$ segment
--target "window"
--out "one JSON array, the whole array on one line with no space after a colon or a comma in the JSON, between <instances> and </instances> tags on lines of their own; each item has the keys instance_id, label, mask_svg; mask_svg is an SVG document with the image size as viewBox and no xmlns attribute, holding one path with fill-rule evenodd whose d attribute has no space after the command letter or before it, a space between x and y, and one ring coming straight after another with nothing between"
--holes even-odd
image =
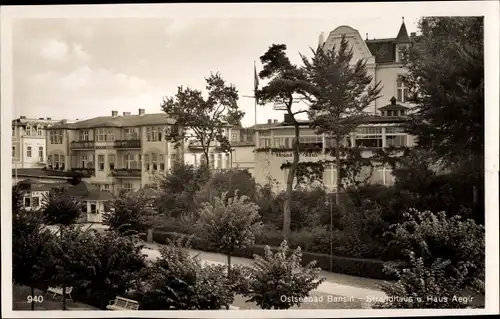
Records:
<instances>
[{"instance_id":1,"label":"window","mask_svg":"<svg viewBox=\"0 0 500 319\"><path fill-rule=\"evenodd\" d=\"M47 163L49 168L52 168L53 166L52 155L49 155L48 158Z\"/></svg>"},{"instance_id":2,"label":"window","mask_svg":"<svg viewBox=\"0 0 500 319\"><path fill-rule=\"evenodd\" d=\"M232 133L231 136L231 140L233 141L237 141L237 133Z\"/></svg>"},{"instance_id":3,"label":"window","mask_svg":"<svg viewBox=\"0 0 500 319\"><path fill-rule=\"evenodd\" d=\"M215 159L214 154L210 154L209 161L210 169L214 169L215 167Z\"/></svg>"},{"instance_id":4,"label":"window","mask_svg":"<svg viewBox=\"0 0 500 319\"><path fill-rule=\"evenodd\" d=\"M100 171L103 171L104 170L105 162L104 164L105 160L105 156L101 154L99 155L98 156L98 166Z\"/></svg>"},{"instance_id":5,"label":"window","mask_svg":"<svg viewBox=\"0 0 500 319\"><path fill-rule=\"evenodd\" d=\"M106 129L104 128L99 128L96 130L97 136L97 140L98 142L102 142L106 141Z\"/></svg>"},{"instance_id":6,"label":"window","mask_svg":"<svg viewBox=\"0 0 500 319\"><path fill-rule=\"evenodd\" d=\"M62 144L62 131L50 131L49 138L50 143L53 144Z\"/></svg>"},{"instance_id":7,"label":"window","mask_svg":"<svg viewBox=\"0 0 500 319\"><path fill-rule=\"evenodd\" d=\"M31 206L31 198L27 196L25 196L24 199L24 207L26 208L30 208Z\"/></svg>"},{"instance_id":8,"label":"window","mask_svg":"<svg viewBox=\"0 0 500 319\"><path fill-rule=\"evenodd\" d=\"M159 169L160 171L164 171L165 169L165 155L163 154L159 154Z\"/></svg>"},{"instance_id":9,"label":"window","mask_svg":"<svg viewBox=\"0 0 500 319\"><path fill-rule=\"evenodd\" d=\"M133 140L137 139L137 137L133 128L125 128L124 131L124 139L127 140Z\"/></svg>"},{"instance_id":10,"label":"window","mask_svg":"<svg viewBox=\"0 0 500 319\"><path fill-rule=\"evenodd\" d=\"M259 146L260 148L264 148L271 147L271 139L269 138L260 138L259 141Z\"/></svg>"},{"instance_id":11,"label":"window","mask_svg":"<svg viewBox=\"0 0 500 319\"><path fill-rule=\"evenodd\" d=\"M205 166L206 164L206 160L204 154L200 154L200 166Z\"/></svg>"},{"instance_id":12,"label":"window","mask_svg":"<svg viewBox=\"0 0 500 319\"><path fill-rule=\"evenodd\" d=\"M232 167L231 163L231 159L230 154L225 154L226 166L227 168L231 168Z\"/></svg>"},{"instance_id":13,"label":"window","mask_svg":"<svg viewBox=\"0 0 500 319\"><path fill-rule=\"evenodd\" d=\"M404 78L402 75L398 75L397 80L397 101L400 102L404 103L407 102L408 98L408 89L405 83L404 82Z\"/></svg>"},{"instance_id":14,"label":"window","mask_svg":"<svg viewBox=\"0 0 500 319\"><path fill-rule=\"evenodd\" d=\"M102 190L104 191L108 191L109 193L110 189L110 185L108 184L103 184L102 186Z\"/></svg>"},{"instance_id":15,"label":"window","mask_svg":"<svg viewBox=\"0 0 500 319\"><path fill-rule=\"evenodd\" d=\"M32 154L32 148L33 147L29 146L27 148L27 157L30 158L31 158Z\"/></svg>"},{"instance_id":16,"label":"window","mask_svg":"<svg viewBox=\"0 0 500 319\"><path fill-rule=\"evenodd\" d=\"M355 138L355 147L366 148L364 147L377 148L382 147L382 127L365 127L356 129Z\"/></svg>"},{"instance_id":17,"label":"window","mask_svg":"<svg viewBox=\"0 0 500 319\"><path fill-rule=\"evenodd\" d=\"M14 125L12 128L12 136L15 137L16 135L16 128Z\"/></svg>"},{"instance_id":18,"label":"window","mask_svg":"<svg viewBox=\"0 0 500 319\"><path fill-rule=\"evenodd\" d=\"M39 161L43 161L44 156L43 152L43 148L44 147L40 146L38 152Z\"/></svg>"},{"instance_id":19,"label":"window","mask_svg":"<svg viewBox=\"0 0 500 319\"><path fill-rule=\"evenodd\" d=\"M88 163L88 156L86 155L82 155L81 158L81 168L89 168L87 167Z\"/></svg>"},{"instance_id":20,"label":"window","mask_svg":"<svg viewBox=\"0 0 500 319\"><path fill-rule=\"evenodd\" d=\"M31 134L32 129L30 125L27 125L25 130L25 134L28 136L32 135Z\"/></svg>"},{"instance_id":21,"label":"window","mask_svg":"<svg viewBox=\"0 0 500 319\"><path fill-rule=\"evenodd\" d=\"M324 170L323 182L325 186L332 190L335 187L336 183L336 169L335 169L333 164L329 164Z\"/></svg>"},{"instance_id":22,"label":"window","mask_svg":"<svg viewBox=\"0 0 500 319\"><path fill-rule=\"evenodd\" d=\"M95 214L97 214L97 207L96 203L92 202L90 206L90 213Z\"/></svg>"},{"instance_id":23,"label":"window","mask_svg":"<svg viewBox=\"0 0 500 319\"><path fill-rule=\"evenodd\" d=\"M132 183L123 183L122 185L122 189L126 192L131 192L133 191L133 187Z\"/></svg>"},{"instance_id":24,"label":"window","mask_svg":"<svg viewBox=\"0 0 500 319\"><path fill-rule=\"evenodd\" d=\"M404 131L404 128L400 127L387 127L385 128L386 132L386 146L389 147L403 147L407 146L407 135Z\"/></svg>"},{"instance_id":25,"label":"window","mask_svg":"<svg viewBox=\"0 0 500 319\"><path fill-rule=\"evenodd\" d=\"M137 164L135 161L135 157L134 155L129 153L130 154L125 154L124 158L125 160L125 168L128 169L135 169L137 165Z\"/></svg>"},{"instance_id":26,"label":"window","mask_svg":"<svg viewBox=\"0 0 500 319\"><path fill-rule=\"evenodd\" d=\"M145 169L146 171L150 171L150 159L148 154L146 154L144 155Z\"/></svg>"},{"instance_id":27,"label":"window","mask_svg":"<svg viewBox=\"0 0 500 319\"><path fill-rule=\"evenodd\" d=\"M149 143L151 140L151 128L149 127L147 128L146 129L146 138Z\"/></svg>"},{"instance_id":28,"label":"window","mask_svg":"<svg viewBox=\"0 0 500 319\"><path fill-rule=\"evenodd\" d=\"M39 136L43 136L44 135L44 131L42 126L39 125L37 129L37 132Z\"/></svg>"},{"instance_id":29,"label":"window","mask_svg":"<svg viewBox=\"0 0 500 319\"><path fill-rule=\"evenodd\" d=\"M138 168L142 170L142 155L140 154L138 154Z\"/></svg>"},{"instance_id":30,"label":"window","mask_svg":"<svg viewBox=\"0 0 500 319\"><path fill-rule=\"evenodd\" d=\"M114 136L114 128L108 128L107 131L106 140L109 141L114 141L115 137Z\"/></svg>"},{"instance_id":31,"label":"window","mask_svg":"<svg viewBox=\"0 0 500 319\"><path fill-rule=\"evenodd\" d=\"M171 154L170 159L171 157L171 167L173 167L177 160L177 155L175 154Z\"/></svg>"},{"instance_id":32,"label":"window","mask_svg":"<svg viewBox=\"0 0 500 319\"><path fill-rule=\"evenodd\" d=\"M164 130L160 127L150 127L146 129L147 141L157 142L162 140L162 130Z\"/></svg>"},{"instance_id":33,"label":"window","mask_svg":"<svg viewBox=\"0 0 500 319\"><path fill-rule=\"evenodd\" d=\"M151 156L152 166L152 168L155 172L158 168L158 154L154 153L152 153Z\"/></svg>"},{"instance_id":34,"label":"window","mask_svg":"<svg viewBox=\"0 0 500 319\"><path fill-rule=\"evenodd\" d=\"M115 166L115 155L113 154L109 154L108 156L109 170L114 170Z\"/></svg>"},{"instance_id":35,"label":"window","mask_svg":"<svg viewBox=\"0 0 500 319\"><path fill-rule=\"evenodd\" d=\"M12 146L12 158L13 158L17 157L15 155L15 146Z\"/></svg>"},{"instance_id":36,"label":"window","mask_svg":"<svg viewBox=\"0 0 500 319\"><path fill-rule=\"evenodd\" d=\"M222 154L217 154L217 168L222 168Z\"/></svg>"},{"instance_id":37,"label":"window","mask_svg":"<svg viewBox=\"0 0 500 319\"><path fill-rule=\"evenodd\" d=\"M197 155L195 154L193 154L193 159L194 167L198 167L198 162Z\"/></svg>"},{"instance_id":38,"label":"window","mask_svg":"<svg viewBox=\"0 0 500 319\"><path fill-rule=\"evenodd\" d=\"M40 205L40 201L39 197L36 196L32 198L33 202L32 204L34 208L38 208Z\"/></svg>"},{"instance_id":39,"label":"window","mask_svg":"<svg viewBox=\"0 0 500 319\"><path fill-rule=\"evenodd\" d=\"M79 132L79 135L80 141L89 141L89 130L83 130Z\"/></svg>"},{"instance_id":40,"label":"window","mask_svg":"<svg viewBox=\"0 0 500 319\"><path fill-rule=\"evenodd\" d=\"M54 156L54 169L57 169L55 170L59 169L59 156L60 155L56 154Z\"/></svg>"},{"instance_id":41,"label":"window","mask_svg":"<svg viewBox=\"0 0 500 319\"><path fill-rule=\"evenodd\" d=\"M88 208L87 207L87 203L86 201L82 201L81 204L81 210L83 213L87 213Z\"/></svg>"},{"instance_id":42,"label":"window","mask_svg":"<svg viewBox=\"0 0 500 319\"><path fill-rule=\"evenodd\" d=\"M64 170L65 166L65 157L64 155L60 155L60 169L63 170Z\"/></svg>"}]
</instances>

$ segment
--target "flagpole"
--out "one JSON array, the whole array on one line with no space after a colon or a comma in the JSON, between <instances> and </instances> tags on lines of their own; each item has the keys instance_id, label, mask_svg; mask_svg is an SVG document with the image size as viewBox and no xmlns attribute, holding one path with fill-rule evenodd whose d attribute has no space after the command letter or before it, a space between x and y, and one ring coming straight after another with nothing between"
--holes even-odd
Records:
<instances>
[{"instance_id":1,"label":"flagpole","mask_svg":"<svg viewBox=\"0 0 500 319\"><path fill-rule=\"evenodd\" d=\"M255 129L257 125L257 94L256 89L257 91L257 85L254 85L254 113ZM254 59L254 72L256 72L256 64ZM255 79L254 80L255 82Z\"/></svg>"}]
</instances>

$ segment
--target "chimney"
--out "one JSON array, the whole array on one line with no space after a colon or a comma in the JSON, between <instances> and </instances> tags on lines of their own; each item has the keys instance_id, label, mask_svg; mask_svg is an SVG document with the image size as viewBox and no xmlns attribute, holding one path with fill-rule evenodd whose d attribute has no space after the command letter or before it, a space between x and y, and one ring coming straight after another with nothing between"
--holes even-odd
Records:
<instances>
[{"instance_id":1,"label":"chimney","mask_svg":"<svg viewBox=\"0 0 500 319\"><path fill-rule=\"evenodd\" d=\"M40 118L38 119L40 120L44 120L44 118L42 117Z\"/></svg>"},{"instance_id":2,"label":"chimney","mask_svg":"<svg viewBox=\"0 0 500 319\"><path fill-rule=\"evenodd\" d=\"M51 117L47 117L47 120L52 120L52 118Z\"/></svg>"},{"instance_id":3,"label":"chimney","mask_svg":"<svg viewBox=\"0 0 500 319\"><path fill-rule=\"evenodd\" d=\"M276 123L274 124L278 123L278 120L277 119L274 119L273 123Z\"/></svg>"},{"instance_id":4,"label":"chimney","mask_svg":"<svg viewBox=\"0 0 500 319\"><path fill-rule=\"evenodd\" d=\"M411 32L410 35L412 37L416 37L416 32Z\"/></svg>"},{"instance_id":5,"label":"chimney","mask_svg":"<svg viewBox=\"0 0 500 319\"><path fill-rule=\"evenodd\" d=\"M366 40L370 39L369 38L368 33L366 33Z\"/></svg>"},{"instance_id":6,"label":"chimney","mask_svg":"<svg viewBox=\"0 0 500 319\"><path fill-rule=\"evenodd\" d=\"M26 119L26 116L20 116L20 119Z\"/></svg>"},{"instance_id":7,"label":"chimney","mask_svg":"<svg viewBox=\"0 0 500 319\"><path fill-rule=\"evenodd\" d=\"M113 110L111 113L112 113L112 117L117 117L118 115L118 111Z\"/></svg>"},{"instance_id":8,"label":"chimney","mask_svg":"<svg viewBox=\"0 0 500 319\"><path fill-rule=\"evenodd\" d=\"M143 108L139 109L139 115L142 116L145 114L145 109L141 109Z\"/></svg>"},{"instance_id":9,"label":"chimney","mask_svg":"<svg viewBox=\"0 0 500 319\"><path fill-rule=\"evenodd\" d=\"M123 116L126 116L131 115L131 112L123 112Z\"/></svg>"},{"instance_id":10,"label":"chimney","mask_svg":"<svg viewBox=\"0 0 500 319\"><path fill-rule=\"evenodd\" d=\"M270 119L268 119L267 123L270 124L272 124L272 120Z\"/></svg>"}]
</instances>

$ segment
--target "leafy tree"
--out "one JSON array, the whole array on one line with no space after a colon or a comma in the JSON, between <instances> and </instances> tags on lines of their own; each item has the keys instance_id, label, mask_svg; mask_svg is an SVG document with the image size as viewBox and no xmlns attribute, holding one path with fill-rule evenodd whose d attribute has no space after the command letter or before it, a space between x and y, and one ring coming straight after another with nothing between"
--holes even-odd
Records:
<instances>
[{"instance_id":1,"label":"leafy tree","mask_svg":"<svg viewBox=\"0 0 500 319\"><path fill-rule=\"evenodd\" d=\"M226 191L228 198L232 197L237 193L243 195L248 196L250 200L255 200L257 191L255 180L247 170L232 169L215 173L209 181L201 189L197 196L197 202L209 202L210 200L209 196L214 195L218 196Z\"/></svg>"},{"instance_id":2,"label":"leafy tree","mask_svg":"<svg viewBox=\"0 0 500 319\"><path fill-rule=\"evenodd\" d=\"M228 277L231 277L231 257L235 250L245 248L253 244L255 239L255 234L260 232L263 223L258 221L260 218L257 205L249 200L248 196L238 196L238 192L232 197L227 199L227 193L224 193L220 196L214 197L214 204L206 203L200 213L200 218L197 225L200 233L200 237L220 252L227 254L228 260Z\"/></svg>"},{"instance_id":3,"label":"leafy tree","mask_svg":"<svg viewBox=\"0 0 500 319\"><path fill-rule=\"evenodd\" d=\"M411 117L409 133L417 137L417 146L430 151L436 160L447 167L460 168L477 173L483 171L484 135L484 68L483 17L425 17L418 22L421 34L408 50L405 60L405 67L409 70L405 80L410 89L409 101L415 104L415 112Z\"/></svg>"},{"instance_id":4,"label":"leafy tree","mask_svg":"<svg viewBox=\"0 0 500 319\"><path fill-rule=\"evenodd\" d=\"M484 17L425 17L418 22L421 34L409 49L404 60L408 72L405 81L410 91L409 102L415 104L415 111L411 116L407 131L416 137L417 147L430 151L432 155L432 159L442 167L465 173L475 177L473 182L466 187L473 195L475 210L484 214L484 203L480 199L484 197L484 129L484 45L483 35L484 27Z\"/></svg>"},{"instance_id":5,"label":"leafy tree","mask_svg":"<svg viewBox=\"0 0 500 319\"><path fill-rule=\"evenodd\" d=\"M140 193L134 193L122 193L118 198L113 201L111 205L113 209L103 214L103 224L108 225L110 230L115 230L122 234L142 233L153 226L155 222L155 213L153 205L153 199L147 197Z\"/></svg>"},{"instance_id":6,"label":"leafy tree","mask_svg":"<svg viewBox=\"0 0 500 319\"><path fill-rule=\"evenodd\" d=\"M68 236L64 235L64 230L74 224L81 214L81 203L72 198L65 189L59 188L54 188L47 194L43 196L42 204L43 218L46 225L59 225L60 241L55 252L55 256L60 256L60 261L61 261L58 281L62 286L63 291L65 291L67 286L70 285L72 280L70 271L66 267L71 261L71 257L67 252L67 247L65 247L65 243ZM66 294L63 294L62 301L63 310L66 310ZM71 233L69 237L73 236Z\"/></svg>"},{"instance_id":7,"label":"leafy tree","mask_svg":"<svg viewBox=\"0 0 500 319\"><path fill-rule=\"evenodd\" d=\"M314 56L310 59L302 55L306 77L313 87L308 98L310 102L310 116L313 126L319 134L326 133L335 143L333 155L335 159L335 165L338 169L336 182L337 190L336 203L340 204L338 195L342 185L342 177L340 173L342 150L347 145L341 145L345 137L349 135L366 115L365 109L380 96L381 87L379 82L372 85L373 78L367 74L366 61L360 59L353 64L353 50L349 47L349 43L343 34L339 47L334 46L331 50L327 50L323 43L316 50L312 50Z\"/></svg>"},{"instance_id":8,"label":"leafy tree","mask_svg":"<svg viewBox=\"0 0 500 319\"><path fill-rule=\"evenodd\" d=\"M196 209L196 200L195 202L196 193L200 190L202 185L206 183L208 179L206 168L202 167L195 168L194 166L183 163L175 163L166 176L160 180L159 185L163 193L156 204L160 213L168 217L177 218L187 212L194 212Z\"/></svg>"},{"instance_id":9,"label":"leafy tree","mask_svg":"<svg viewBox=\"0 0 500 319\"><path fill-rule=\"evenodd\" d=\"M23 209L23 201L25 193L25 192L21 185L19 183L13 186L12 187L12 213L14 214L19 211Z\"/></svg>"},{"instance_id":10,"label":"leafy tree","mask_svg":"<svg viewBox=\"0 0 500 319\"><path fill-rule=\"evenodd\" d=\"M234 85L228 85L218 72L205 79L208 97L204 99L202 91L180 86L175 96L169 97L165 97L161 106L164 112L173 117L176 121L175 128L166 135L167 140L176 143L176 147L180 146L182 142L192 135L200 144L206 164L209 165L209 153L212 147L218 142L223 151L228 152L230 149L230 144L228 138L224 132L224 128L237 122L243 117L244 113L238 109L238 92Z\"/></svg>"},{"instance_id":11,"label":"leafy tree","mask_svg":"<svg viewBox=\"0 0 500 319\"><path fill-rule=\"evenodd\" d=\"M189 247L189 243L183 244L180 240L161 248L161 257L157 259L149 269L148 274L148 284L141 296L141 307L145 310L216 310L229 305L233 302L234 294L231 284L225 273L225 267L221 265L216 266L208 265L203 266L201 259L197 256L191 256L186 247Z\"/></svg>"},{"instance_id":12,"label":"leafy tree","mask_svg":"<svg viewBox=\"0 0 500 319\"><path fill-rule=\"evenodd\" d=\"M136 241L130 238L120 236L119 232L111 231L100 233L94 230L80 234L76 239L75 245L78 252L84 252L77 257L78 264L75 262L72 270L75 272L76 282L80 282L80 287L83 287L87 295L92 299L98 300L101 309L105 309L109 301L117 296L122 295L129 289L136 287L142 270L146 267L145 255L141 253L142 245L137 245Z\"/></svg>"},{"instance_id":13,"label":"leafy tree","mask_svg":"<svg viewBox=\"0 0 500 319\"><path fill-rule=\"evenodd\" d=\"M303 298L309 295L310 291L316 289L324 280L324 278L319 279L320 268L315 268L315 261L310 263L305 267L301 267L302 255L300 247L290 253L289 248L286 241L283 241L279 249L276 253L272 252L269 246L265 246L265 252L264 256L254 255L255 261L247 273L247 279L246 290L243 295L249 298L246 302L254 302L263 309L288 309L293 306L301 304L299 298ZM283 300L282 296L286 296L290 298Z\"/></svg>"},{"instance_id":14,"label":"leafy tree","mask_svg":"<svg viewBox=\"0 0 500 319\"><path fill-rule=\"evenodd\" d=\"M305 97L310 86L299 67L291 63L286 53L286 45L282 44L273 44L264 55L260 57L263 67L259 74L260 79L269 79L269 83L261 89L256 91L256 96L260 104L275 103L283 105L286 110L286 114L294 128L294 133L295 137L292 144L292 152L293 158L288 171L286 191L287 197L284 203L283 210L283 233L285 240L289 237L291 230L291 208L293 185L299 163L300 151L299 137L300 133L299 124L295 117L298 114L307 112L307 110L292 111L293 104L297 101L297 96Z\"/></svg>"},{"instance_id":15,"label":"leafy tree","mask_svg":"<svg viewBox=\"0 0 500 319\"><path fill-rule=\"evenodd\" d=\"M34 300L35 294L34 289L43 281L50 277L50 272L47 273L44 261L52 259L50 247L53 243L55 239L49 230L44 229L41 214L37 211L29 211L23 210L14 210L12 216L13 220L12 229L12 259L13 281L14 283L30 287L32 300ZM35 310L35 302L31 302L31 310Z\"/></svg>"}]
</instances>

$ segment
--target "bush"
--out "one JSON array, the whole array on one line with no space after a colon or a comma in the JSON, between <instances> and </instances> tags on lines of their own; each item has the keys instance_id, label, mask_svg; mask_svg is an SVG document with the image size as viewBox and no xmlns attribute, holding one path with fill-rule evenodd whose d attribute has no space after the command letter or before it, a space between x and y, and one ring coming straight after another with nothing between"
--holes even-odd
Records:
<instances>
[{"instance_id":1,"label":"bush","mask_svg":"<svg viewBox=\"0 0 500 319\"><path fill-rule=\"evenodd\" d=\"M330 259L334 260L332 272L350 275L378 279L392 280L396 278L391 274L387 274L383 271L384 267L384 261L372 259L353 258L337 256L332 257L328 254L315 253L304 251L302 259L304 264L316 260L320 268L326 271L330 271ZM154 241L160 244L167 244L171 241L182 239L185 240L190 239L192 249L210 252L216 252L205 243L195 236L170 232L154 232ZM234 251L234 257L252 258L256 254L260 255L264 254L264 249L265 245L256 244L251 247ZM278 247L271 247L271 251L276 251Z\"/></svg>"},{"instance_id":2,"label":"bush","mask_svg":"<svg viewBox=\"0 0 500 319\"><path fill-rule=\"evenodd\" d=\"M192 257L186 249L189 245L182 245L182 240L178 239L175 243L171 243L161 249L161 256L150 268L147 277L148 284L140 296L141 309L148 310L216 310L230 305L234 298L234 290L232 284L226 276L226 266L203 266L198 256Z\"/></svg>"},{"instance_id":3,"label":"bush","mask_svg":"<svg viewBox=\"0 0 500 319\"><path fill-rule=\"evenodd\" d=\"M242 294L249 298L246 302L254 302L263 309L288 309L293 306L302 304L299 298L307 297L311 291L317 288L325 279L319 277L320 269L314 267L316 263L314 260L302 268L302 255L299 247L291 253L285 240L283 242L276 253L273 253L269 246L266 246L263 256L255 255L255 262L250 268L247 279L247 291ZM285 299L281 298L284 296L288 297Z\"/></svg>"}]
</instances>

